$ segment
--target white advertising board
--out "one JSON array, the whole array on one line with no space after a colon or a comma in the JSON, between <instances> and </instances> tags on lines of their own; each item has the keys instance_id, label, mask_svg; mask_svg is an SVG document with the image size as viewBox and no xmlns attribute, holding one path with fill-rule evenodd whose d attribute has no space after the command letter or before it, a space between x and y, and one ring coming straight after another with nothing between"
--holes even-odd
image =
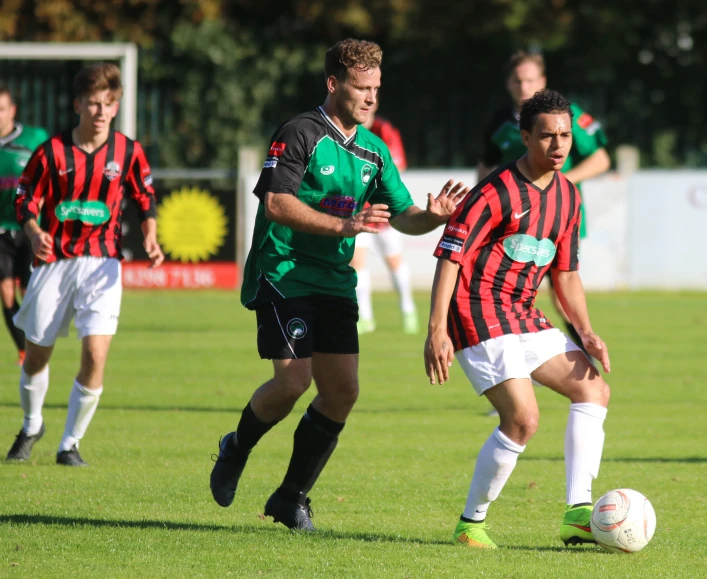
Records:
<instances>
[{"instance_id":1,"label":"white advertising board","mask_svg":"<svg viewBox=\"0 0 707 579\"><path fill-rule=\"evenodd\" d=\"M633 289L645 288L668 289L707 289L707 257L702 247L705 241L703 235L707 229L707 171L641 171L633 175L629 181L630 200L629 241L629 286Z\"/></svg>"}]
</instances>

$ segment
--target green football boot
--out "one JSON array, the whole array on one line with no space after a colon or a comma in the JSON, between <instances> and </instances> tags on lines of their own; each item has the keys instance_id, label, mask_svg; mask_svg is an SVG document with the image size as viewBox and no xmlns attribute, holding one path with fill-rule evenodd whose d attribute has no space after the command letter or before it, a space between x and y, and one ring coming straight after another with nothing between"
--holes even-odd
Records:
<instances>
[{"instance_id":1,"label":"green football boot","mask_svg":"<svg viewBox=\"0 0 707 579\"><path fill-rule=\"evenodd\" d=\"M479 549L497 549L497 545L489 538L486 532L488 528L484 522L475 523L473 522L467 522L460 520L453 534L453 539L455 543L463 544L470 548Z\"/></svg>"},{"instance_id":2,"label":"green football boot","mask_svg":"<svg viewBox=\"0 0 707 579\"><path fill-rule=\"evenodd\" d=\"M376 327L375 321L372 319L359 319L357 323L357 330L359 335L371 333L375 331Z\"/></svg>"},{"instance_id":3,"label":"green football boot","mask_svg":"<svg viewBox=\"0 0 707 579\"><path fill-rule=\"evenodd\" d=\"M592 509L592 505L583 505L574 507L567 505L560 531L560 537L566 546L570 545L589 544L587 543L595 544L596 542L591 532L590 523Z\"/></svg>"},{"instance_id":4,"label":"green football boot","mask_svg":"<svg viewBox=\"0 0 707 579\"><path fill-rule=\"evenodd\" d=\"M419 324L418 317L416 311L411 312L403 313L403 330L404 334L410 335L414 335L418 334L419 330Z\"/></svg>"}]
</instances>

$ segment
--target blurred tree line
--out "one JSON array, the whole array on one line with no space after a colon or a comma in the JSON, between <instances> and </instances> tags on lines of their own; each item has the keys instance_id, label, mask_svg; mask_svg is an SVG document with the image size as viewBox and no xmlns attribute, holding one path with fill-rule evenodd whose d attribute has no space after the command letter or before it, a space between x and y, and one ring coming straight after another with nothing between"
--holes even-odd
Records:
<instances>
[{"instance_id":1,"label":"blurred tree line","mask_svg":"<svg viewBox=\"0 0 707 579\"><path fill-rule=\"evenodd\" d=\"M482 129L493 111L507 101L503 65L510 53L519 48L543 51L548 67L549 85L565 93L604 123L612 145L633 144L641 150L642 166L707 166L707 149L704 64L707 58L707 2L700 0L470 0L463 2L444 0L0 0L0 41L133 41L140 47L140 84L154 88L150 94L142 90L139 107L154 117L152 126L163 126L158 135L147 122L138 137L151 147L155 166L234 167L240 145L262 145L283 120L320 104L324 99L323 52L337 40L350 36L375 40L385 49L380 112L400 127L412 166L473 166L480 155Z\"/></svg>"}]
</instances>

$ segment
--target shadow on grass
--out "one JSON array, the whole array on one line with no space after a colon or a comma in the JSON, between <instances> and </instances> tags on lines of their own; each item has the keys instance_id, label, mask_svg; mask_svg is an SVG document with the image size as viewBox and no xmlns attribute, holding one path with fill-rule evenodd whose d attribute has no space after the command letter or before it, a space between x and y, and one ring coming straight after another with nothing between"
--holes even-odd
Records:
<instances>
[{"instance_id":1,"label":"shadow on grass","mask_svg":"<svg viewBox=\"0 0 707 579\"><path fill-rule=\"evenodd\" d=\"M582 555L589 554L593 555L600 554L610 554L594 545L581 547L568 547L554 546L550 547L546 546L523 546L499 545L499 547L505 550L514 551L545 552L551 552L567 554L575 554Z\"/></svg>"},{"instance_id":2,"label":"shadow on grass","mask_svg":"<svg viewBox=\"0 0 707 579\"><path fill-rule=\"evenodd\" d=\"M608 462L629 463L684 463L688 464L707 463L707 457L622 457L614 457L610 458L602 458L602 463ZM529 457L523 456L521 460L526 461L564 461L564 457Z\"/></svg>"},{"instance_id":3,"label":"shadow on grass","mask_svg":"<svg viewBox=\"0 0 707 579\"><path fill-rule=\"evenodd\" d=\"M135 411L158 412L191 412L214 413L227 413L238 414L242 413L243 408L225 407L164 406L152 405L143 405L125 406L119 405L101 404L100 408L101 412L110 411ZM388 413L393 414L424 413L429 410L423 407L402 407L400 408L368 408L355 409L354 412L358 414L383 414ZM67 404L48 403L43 405L44 409L66 410ZM436 407L435 411L445 412L460 411L465 410L457 406ZM20 410L20 403L0 403L0 408L11 408Z\"/></svg>"},{"instance_id":4,"label":"shadow on grass","mask_svg":"<svg viewBox=\"0 0 707 579\"><path fill-rule=\"evenodd\" d=\"M227 531L252 535L280 535L287 532L283 527L272 525L268 526L248 525L229 525L186 523L154 520L112 520L75 517L77 518L46 515L0 515L0 524L60 526L70 527L83 526L102 528L124 528L157 529L210 532ZM313 534L302 534L290 533L294 536L311 537L315 539L342 539L375 543L389 543L431 545L453 545L447 541L426 540L418 538L362 532L344 532L327 530L317 532Z\"/></svg>"}]
</instances>

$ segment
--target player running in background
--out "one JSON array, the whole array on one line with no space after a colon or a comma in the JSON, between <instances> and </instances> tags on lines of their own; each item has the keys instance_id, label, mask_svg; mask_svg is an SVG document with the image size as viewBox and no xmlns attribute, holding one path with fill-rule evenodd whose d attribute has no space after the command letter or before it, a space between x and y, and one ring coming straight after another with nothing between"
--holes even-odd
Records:
<instances>
[{"instance_id":1,"label":"player running in background","mask_svg":"<svg viewBox=\"0 0 707 579\"><path fill-rule=\"evenodd\" d=\"M29 127L15 121L16 107L11 91L7 86L0 84L0 292L5 323L18 350L19 364L25 359L25 340L24 333L14 325L12 319L19 309L16 294L15 280L19 279L21 292L25 291L30 277L33 254L30 243L17 221L14 204L19 178L33 151L50 137L44 129Z\"/></svg>"},{"instance_id":2,"label":"player running in background","mask_svg":"<svg viewBox=\"0 0 707 579\"><path fill-rule=\"evenodd\" d=\"M351 265L356 271L358 279L356 293L359 310L359 319L357 326L359 334L375 331L371 294L371 279L370 272L366 267L367 252L374 245L383 257L399 297L399 304L402 315L404 334L416 334L419 330L419 323L412 293L409 266L403 260L402 251L403 235L388 224L372 224L378 231L378 235L363 233L357 237L354 255ZM405 151L399 130L388 121L376 115L378 104L376 102L364 127L383 140L390 152L393 161L400 172L406 171L407 166Z\"/></svg>"},{"instance_id":3,"label":"player running in background","mask_svg":"<svg viewBox=\"0 0 707 579\"><path fill-rule=\"evenodd\" d=\"M354 237L363 232L378 232L368 224L389 222L405 234L420 235L445 223L469 188L449 181L436 198L429 193L426 211L415 206L383 141L362 127L374 108L380 83L382 51L374 42L347 39L328 49L325 60L326 100L320 108L300 115L283 124L274 134L266 161L254 191L260 200L251 247L244 270L241 302L256 313L259 357L272 360L274 376L257 389L243 411L236 431L223 436L210 481L212 496L224 508L233 503L239 479L252 449L271 428L286 417L314 379L318 392L296 428L290 463L281 485L266 502L264 514L292 529L313 531L309 494L334 450L358 395L358 344L355 270L349 265L354 253Z\"/></svg>"},{"instance_id":4,"label":"player running in background","mask_svg":"<svg viewBox=\"0 0 707 579\"><path fill-rule=\"evenodd\" d=\"M545 64L541 54L520 51L512 55L506 67L507 81L506 85L514 103L499 110L494 116L485 131L483 156L477 167L479 183L498 166L506 164L516 160L525 154L526 150L521 137L519 125L520 108L524 101L546 87ZM599 122L572 102L573 123L572 128L572 147L562 168L565 177L577 186L581 194L581 182L602 174L610 168L610 159L605 148L607 140ZM553 288L551 281L550 294L554 306L563 317L568 333L577 344L581 346L581 339L562 307ZM586 219L582 208L582 218L580 226L580 238L586 237Z\"/></svg>"},{"instance_id":5,"label":"player running in background","mask_svg":"<svg viewBox=\"0 0 707 579\"><path fill-rule=\"evenodd\" d=\"M496 170L473 189L451 218L434 254L439 258L432 290L429 330L424 353L426 371L432 384L446 382L454 356L479 395L485 395L500 414L500 426L490 435L478 455L465 509L453 534L454 540L475 548L497 548L486 532L485 519L489 504L496 499L512 472L518 458L537 429L539 413L531 378L571 400L564 444L566 475L566 509L559 535L565 544L594 542L589 526L592 507L591 486L599 471L604 439L603 426L610 394L608 385L578 346L556 328L534 304L540 282L550 270L561 303L577 329L585 349L610 372L608 349L591 327L581 280L577 272L581 200L577 188L559 173L572 146L572 110L568 101L557 92L545 90L524 101L520 115L521 136L528 152L518 160Z\"/></svg>"},{"instance_id":6,"label":"player running in background","mask_svg":"<svg viewBox=\"0 0 707 579\"><path fill-rule=\"evenodd\" d=\"M35 152L23 173L17 191L16 206L18 218L31 242L36 259L25 297L13 321L26 333L27 349L20 379L20 398L24 416L23 426L7 456L7 460L28 460L33 445L45 434L42 407L49 383L49 362L57 336L67 336L72 316L82 344L80 368L70 395L65 430L55 459L59 465L86 466L78 452L78 446L96 410L103 387L104 370L111 340L117 329L122 294L121 275L122 202L129 196L136 201L143 219L144 246L153 266L158 266L164 258L156 238L155 200L149 166L139 143L109 127L118 110L122 89L119 68L112 64L98 63L80 71L74 79L74 106L79 118L79 125L46 141Z\"/></svg>"}]
</instances>

